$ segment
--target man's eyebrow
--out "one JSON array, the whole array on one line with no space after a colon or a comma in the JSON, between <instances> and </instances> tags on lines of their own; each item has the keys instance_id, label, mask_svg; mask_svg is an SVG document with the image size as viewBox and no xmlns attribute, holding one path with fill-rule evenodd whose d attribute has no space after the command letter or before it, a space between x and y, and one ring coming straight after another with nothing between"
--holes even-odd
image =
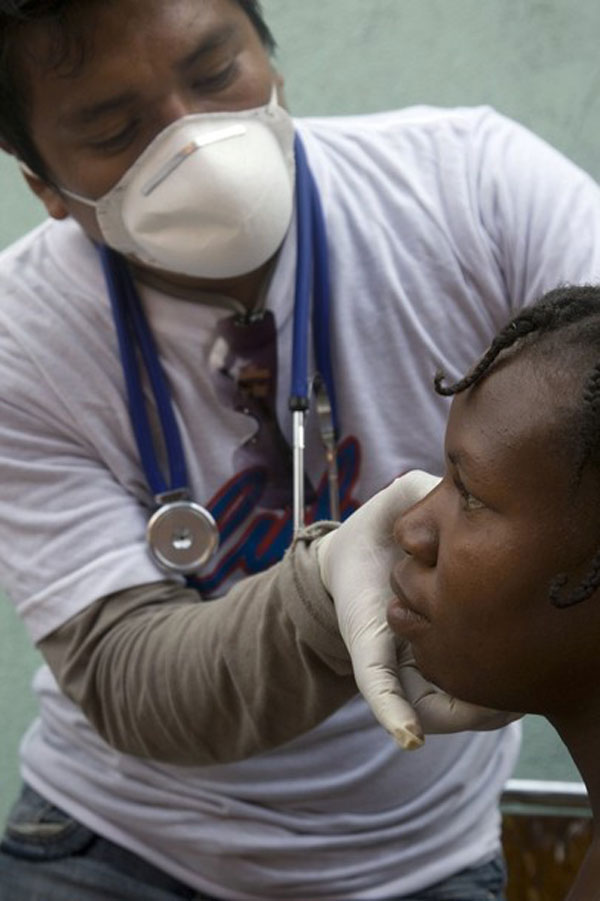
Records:
<instances>
[{"instance_id":1,"label":"man's eyebrow","mask_svg":"<svg viewBox=\"0 0 600 901\"><path fill-rule=\"evenodd\" d=\"M228 23L215 28L202 38L197 46L177 63L176 67L180 70L188 69L203 58L230 41L237 35L240 29L238 24Z\"/></svg>"},{"instance_id":2,"label":"man's eyebrow","mask_svg":"<svg viewBox=\"0 0 600 901\"><path fill-rule=\"evenodd\" d=\"M70 111L63 116L59 118L59 124L64 127L72 128L81 127L92 124L100 117L117 112L128 107L132 106L136 99L136 95L132 92L123 92L122 94L116 95L88 106L80 107L73 111Z\"/></svg>"},{"instance_id":3,"label":"man's eyebrow","mask_svg":"<svg viewBox=\"0 0 600 901\"><path fill-rule=\"evenodd\" d=\"M134 105L138 98L137 94L131 91L127 91L122 93L79 108L67 114L58 121L60 125L70 128L84 127L94 123L103 116L109 115ZM239 31L239 26L235 24L227 24L214 29L202 38L194 49L175 64L177 69L181 71L187 70L220 47L232 40Z\"/></svg>"}]
</instances>

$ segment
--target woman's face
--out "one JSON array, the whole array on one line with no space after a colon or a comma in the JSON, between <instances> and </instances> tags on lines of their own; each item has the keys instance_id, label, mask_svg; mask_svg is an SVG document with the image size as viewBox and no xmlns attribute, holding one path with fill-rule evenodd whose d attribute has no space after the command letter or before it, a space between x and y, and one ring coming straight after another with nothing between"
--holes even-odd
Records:
<instances>
[{"instance_id":1,"label":"woman's face","mask_svg":"<svg viewBox=\"0 0 600 901\"><path fill-rule=\"evenodd\" d=\"M577 586L600 542L589 474L574 488L564 433L565 414L579 405L578 387L565 396L564 378L560 390L547 363L534 364L518 357L502 364L479 385L453 398L445 442L446 472L438 487L397 522L395 535L406 555L393 572L392 583L397 598L388 607L389 626L399 635L411 641L418 665L427 677L453 695L487 706L548 714L580 697L582 688L589 680L589 660L596 659L600 630L600 598L596 596L574 607L559 610L549 602L548 588L556 574L567 572L570 578L565 590Z\"/></svg>"}]
</instances>

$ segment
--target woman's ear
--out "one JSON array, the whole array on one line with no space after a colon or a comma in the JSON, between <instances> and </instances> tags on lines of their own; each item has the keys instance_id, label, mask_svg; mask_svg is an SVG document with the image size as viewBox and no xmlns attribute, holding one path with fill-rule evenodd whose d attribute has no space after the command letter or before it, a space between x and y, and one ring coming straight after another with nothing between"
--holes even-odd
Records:
<instances>
[{"instance_id":1,"label":"woman's ear","mask_svg":"<svg viewBox=\"0 0 600 901\"><path fill-rule=\"evenodd\" d=\"M30 189L42 202L50 216L55 219L65 219L70 214L59 191L37 175L23 163L19 161L19 165L23 175Z\"/></svg>"}]
</instances>

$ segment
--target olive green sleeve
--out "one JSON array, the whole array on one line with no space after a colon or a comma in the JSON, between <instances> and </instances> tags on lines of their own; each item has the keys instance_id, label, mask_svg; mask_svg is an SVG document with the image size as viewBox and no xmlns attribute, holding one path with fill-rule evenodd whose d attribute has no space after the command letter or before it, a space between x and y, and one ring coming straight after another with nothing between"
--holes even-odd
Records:
<instances>
[{"instance_id":1,"label":"olive green sleeve","mask_svg":"<svg viewBox=\"0 0 600 901\"><path fill-rule=\"evenodd\" d=\"M318 574L315 539L332 525L320 524L307 530L277 566L239 582L225 597L203 603L196 592L165 581L136 587L100 599L41 641L39 647L65 695L78 704L97 731L110 745L124 752L175 764L200 765L238 760L286 742L317 725L356 693L349 657L338 631L333 602L324 589Z\"/></svg>"}]
</instances>

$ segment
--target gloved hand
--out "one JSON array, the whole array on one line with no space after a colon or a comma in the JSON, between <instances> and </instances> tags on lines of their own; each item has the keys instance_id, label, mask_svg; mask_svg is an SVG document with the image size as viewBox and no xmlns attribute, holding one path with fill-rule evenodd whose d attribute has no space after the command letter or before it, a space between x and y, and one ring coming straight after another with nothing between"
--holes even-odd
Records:
<instances>
[{"instance_id":1,"label":"gloved hand","mask_svg":"<svg viewBox=\"0 0 600 901\"><path fill-rule=\"evenodd\" d=\"M516 717L512 714L494 711L457 700L443 692L423 677L416 666L409 643L396 638L387 624L386 609L392 594L390 578L394 563L402 553L393 536L393 526L399 516L424 497L439 483L440 479L422 471L412 471L399 478L368 501L337 529L320 538L317 551L321 580L333 599L341 634L350 654L356 683L380 723L405 750L419 748L424 743L424 733L447 733L465 730L498 728Z\"/></svg>"}]
</instances>

